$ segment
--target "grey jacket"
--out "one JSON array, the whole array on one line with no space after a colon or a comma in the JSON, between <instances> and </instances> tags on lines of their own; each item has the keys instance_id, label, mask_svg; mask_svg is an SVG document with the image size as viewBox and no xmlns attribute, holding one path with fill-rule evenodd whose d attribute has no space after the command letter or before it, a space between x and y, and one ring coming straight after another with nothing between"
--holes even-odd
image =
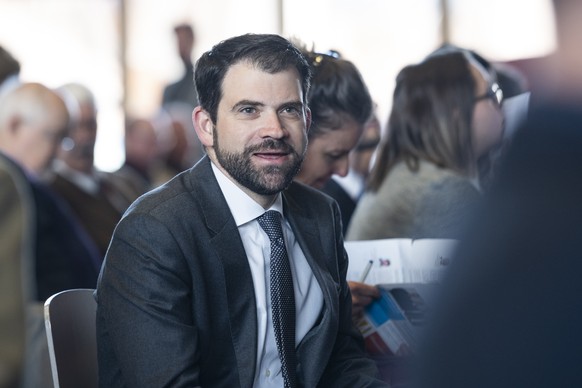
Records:
<instances>
[{"instance_id":1,"label":"grey jacket","mask_svg":"<svg viewBox=\"0 0 582 388\"><path fill-rule=\"evenodd\" d=\"M105 260L97 290L97 324L100 373L100 387L252 387L256 365L257 328L254 289L249 265L237 227L212 171L209 159L205 157L195 166L134 203L117 227ZM289 221L323 292L324 306L318 323L306 335L298 347L298 379L303 387L373 387L386 385L376 379L377 370L373 363L365 357L361 338L351 321L351 298L345 278L348 263L343 244L338 207L330 199L310 188L294 183L283 194L285 216Z\"/></svg>"},{"instance_id":2,"label":"grey jacket","mask_svg":"<svg viewBox=\"0 0 582 388\"><path fill-rule=\"evenodd\" d=\"M359 201L346 235L346 240L369 240L391 238L458 238L469 215L482 196L470 180L450 170L440 168L426 161L420 161L418 172L413 172L402 162L393 167L377 192L367 191Z\"/></svg>"}]
</instances>

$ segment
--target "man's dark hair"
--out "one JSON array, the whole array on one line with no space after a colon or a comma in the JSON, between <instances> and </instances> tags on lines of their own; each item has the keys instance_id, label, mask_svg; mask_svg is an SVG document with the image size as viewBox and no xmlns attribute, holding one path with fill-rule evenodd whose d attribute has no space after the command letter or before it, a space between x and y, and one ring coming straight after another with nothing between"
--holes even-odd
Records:
<instances>
[{"instance_id":1,"label":"man's dark hair","mask_svg":"<svg viewBox=\"0 0 582 388\"><path fill-rule=\"evenodd\" d=\"M311 72L309 64L298 48L281 36L273 34L246 34L222 41L200 57L196 63L194 78L200 104L209 114L212 121L216 124L218 106L222 96L222 84L226 73L231 66L243 61L247 61L263 71L273 74L292 68L297 70L301 80L303 95L306 104L311 80Z\"/></svg>"}]
</instances>

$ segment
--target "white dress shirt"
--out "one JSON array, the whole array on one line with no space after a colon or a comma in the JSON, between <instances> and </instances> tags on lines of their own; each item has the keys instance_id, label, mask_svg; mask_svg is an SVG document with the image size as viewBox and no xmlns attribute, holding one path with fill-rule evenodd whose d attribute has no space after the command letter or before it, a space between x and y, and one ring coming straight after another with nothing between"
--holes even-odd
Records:
<instances>
[{"instance_id":1,"label":"white dress shirt","mask_svg":"<svg viewBox=\"0 0 582 388\"><path fill-rule=\"evenodd\" d=\"M297 346L309 330L313 327L319 316L323 306L323 295L320 287L302 250L297 241L289 224L283 216L283 205L281 193L278 195L274 204L266 210L240 189L212 163L212 169L236 223L246 252L253 280L257 309L258 336L257 349L257 367L255 374L254 387L283 387L284 383L281 371L281 363L278 355L270 311L271 306L269 289L270 257L270 240L258 223L257 218L269 210L278 211L282 216L282 227L290 263L293 279L296 315L296 335L295 342Z\"/></svg>"}]
</instances>

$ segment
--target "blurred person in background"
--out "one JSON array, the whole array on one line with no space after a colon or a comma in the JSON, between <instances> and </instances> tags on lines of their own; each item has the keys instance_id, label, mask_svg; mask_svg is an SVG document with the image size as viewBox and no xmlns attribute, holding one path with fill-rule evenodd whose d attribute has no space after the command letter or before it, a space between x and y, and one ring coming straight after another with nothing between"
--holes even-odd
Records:
<instances>
[{"instance_id":1,"label":"blurred person in background","mask_svg":"<svg viewBox=\"0 0 582 388\"><path fill-rule=\"evenodd\" d=\"M155 127L158 136L159 154L159 163L157 163L154 173L154 181L158 183L164 183L179 173L189 168L197 162L204 154L203 148L198 138L195 133L192 121L192 109L184 104L180 103L173 103L162 108L153 119L153 123Z\"/></svg>"},{"instance_id":2,"label":"blurred person in background","mask_svg":"<svg viewBox=\"0 0 582 388\"><path fill-rule=\"evenodd\" d=\"M0 246L2 250L0 254L0 281L2 292L0 300L0 387L20 387L20 381L24 370L26 335L26 301L31 300L32 290L28 291L29 284L34 284L34 276L25 267L34 263L34 254L31 248L34 244L33 216L34 202L28 180L20 167L0 153ZM24 273L28 277L25 288Z\"/></svg>"},{"instance_id":3,"label":"blurred person in background","mask_svg":"<svg viewBox=\"0 0 582 388\"><path fill-rule=\"evenodd\" d=\"M168 141L161 143L162 159L166 161L165 170L158 169L159 179L162 183L196 163L204 154L203 148L195 133L191 118L193 109L199 104L194 84L193 51L196 41L196 37L193 25L189 23L182 23L173 27L177 46L177 52L184 67L184 73L179 80L166 86L163 91L160 116L163 121L170 120L160 126L168 132L159 135Z\"/></svg>"},{"instance_id":4,"label":"blurred person in background","mask_svg":"<svg viewBox=\"0 0 582 388\"><path fill-rule=\"evenodd\" d=\"M369 124L373 114L373 103L367 87L359 71L353 63L340 57L339 53L332 51L326 54L303 49L304 54L310 63L313 75L310 91L307 98L312 116L312 122L308 132L308 145L305 158L295 180L320 190L328 183L334 174L343 177L347 175L350 167L350 154L359 142L365 127ZM348 285L352 296L352 314L354 319L362 313L363 307L380 296L377 287L358 282L349 281ZM342 219L344 209L340 208Z\"/></svg>"},{"instance_id":5,"label":"blurred person in background","mask_svg":"<svg viewBox=\"0 0 582 388\"><path fill-rule=\"evenodd\" d=\"M132 191L122 179L111 173L98 170L94 164L94 152L97 133L97 108L93 94L86 86L76 83L71 83L62 86L58 89L76 110L71 130L59 151L57 158L53 164L53 175L47 178L51 187L66 201L98 247L103 258L114 229L122 214L131 203Z\"/></svg>"},{"instance_id":6,"label":"blurred person in background","mask_svg":"<svg viewBox=\"0 0 582 388\"><path fill-rule=\"evenodd\" d=\"M420 63L405 67L397 76L392 109L389 119L386 136L379 147L366 190L357 205L347 232L346 240L369 240L393 238L458 238L470 214L482 197L477 183L479 160L487 155L501 139L503 126L500 91L488 72L473 57L462 51L455 51L430 56ZM408 357L387 355L376 356L380 371L391 377L391 383L406 384L410 377L407 370Z\"/></svg>"},{"instance_id":7,"label":"blurred person in background","mask_svg":"<svg viewBox=\"0 0 582 388\"><path fill-rule=\"evenodd\" d=\"M126 123L124 140L125 152L125 159L124 163L114 174L124 179L127 184L131 189L130 199L133 201L142 194L156 186L156 182L154 182L153 171L160 156L157 133L152 121L144 118L129 118Z\"/></svg>"},{"instance_id":8,"label":"blurred person in background","mask_svg":"<svg viewBox=\"0 0 582 388\"><path fill-rule=\"evenodd\" d=\"M97 275L101 262L96 250L65 204L40 179L54 157L63 138L67 133L70 116L66 105L57 93L40 84L26 83L13 89L0 99L0 174L3 178L0 188L0 220L2 247L0 258L0 273L2 287L8 287L0 298L0 369L0 382L9 381L6 386L40 387L52 385L43 317L43 302L53 294L71 288L92 288L96 286Z\"/></svg>"},{"instance_id":9,"label":"blurred person in background","mask_svg":"<svg viewBox=\"0 0 582 388\"><path fill-rule=\"evenodd\" d=\"M49 166L55 155L62 139L66 136L69 122L69 113L63 100L53 91L38 83L29 83L16 86L3 97L2 109L0 118L1 130L0 148L5 156L17 161L31 178L38 179Z\"/></svg>"},{"instance_id":10,"label":"blurred person in background","mask_svg":"<svg viewBox=\"0 0 582 388\"><path fill-rule=\"evenodd\" d=\"M518 69L510 64L499 62L492 62L474 50L450 44L444 44L436 50L432 52L429 56L437 55L449 52L464 52L477 61L489 74L492 82L496 83L499 87L503 96L502 110L504 122L502 140L484 157L480 159L478 164L479 186L482 191L486 191L494 177L500 161L503 157L504 151L508 146L515 131L527 116L527 111L530 100L529 83L525 75Z\"/></svg>"},{"instance_id":11,"label":"blurred person in background","mask_svg":"<svg viewBox=\"0 0 582 388\"><path fill-rule=\"evenodd\" d=\"M178 52L178 54L184 67L184 75L177 81L168 85L164 88L162 100L162 107L178 102L187 104L191 113L193 108L198 105L198 100L194 84L194 74L192 54L196 42L194 29L192 25L188 23L175 25L174 30Z\"/></svg>"},{"instance_id":12,"label":"blurred person in background","mask_svg":"<svg viewBox=\"0 0 582 388\"><path fill-rule=\"evenodd\" d=\"M357 203L364 191L368 175L369 175L371 160L380 141L381 133L381 126L375 111L372 118L366 123L362 134L355 148L350 152L349 159L349 169L346 176L335 175L326 183L322 189L323 192L329 195L338 202L342 215L343 231L346 232Z\"/></svg>"},{"instance_id":13,"label":"blurred person in background","mask_svg":"<svg viewBox=\"0 0 582 388\"><path fill-rule=\"evenodd\" d=\"M427 57L422 63L405 67L398 75L387 131L388 135L381 145L371 173L366 192L358 204L347 233L347 240L367 240L391 238L458 238L466 217L481 197L478 184L479 160L487 158L490 151L501 142L503 132L502 93L487 71L471 56L463 52L451 52Z\"/></svg>"},{"instance_id":14,"label":"blurred person in background","mask_svg":"<svg viewBox=\"0 0 582 388\"><path fill-rule=\"evenodd\" d=\"M0 45L0 98L9 91L20 84L20 63L5 49Z\"/></svg>"},{"instance_id":15,"label":"blurred person in background","mask_svg":"<svg viewBox=\"0 0 582 388\"><path fill-rule=\"evenodd\" d=\"M327 54L304 50L306 56L311 63L314 75L308 99L312 115L312 124L308 134L309 144L306 156L301 169L295 179L300 182L321 190L333 175L346 176L349 169L349 154L355 147L372 113L373 104L367 87L360 73L352 62L342 59L337 52L331 51Z\"/></svg>"},{"instance_id":16,"label":"blurred person in background","mask_svg":"<svg viewBox=\"0 0 582 388\"><path fill-rule=\"evenodd\" d=\"M581 387L582 314L579 297L582 293L582 249L580 236L582 232L582 152L582 45L582 2L578 0L554 0L558 44L557 50L545 67L548 89L536 89L526 121L516 132L483 204L473 218L446 276L442 281L442 290L432 309L435 313L427 323L419 353L419 365L415 372L419 379L414 386L425 388L497 387L497 388Z\"/></svg>"}]
</instances>

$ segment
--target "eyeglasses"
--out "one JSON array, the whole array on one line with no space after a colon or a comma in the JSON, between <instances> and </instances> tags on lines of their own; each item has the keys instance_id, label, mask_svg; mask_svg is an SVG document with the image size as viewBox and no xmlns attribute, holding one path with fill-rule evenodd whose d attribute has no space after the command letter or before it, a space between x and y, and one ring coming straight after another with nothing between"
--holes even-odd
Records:
<instances>
[{"instance_id":1,"label":"eyeglasses","mask_svg":"<svg viewBox=\"0 0 582 388\"><path fill-rule=\"evenodd\" d=\"M486 93L480 96L478 96L474 98L474 102L478 102L478 101L486 99L490 99L496 104L501 107L503 100L503 92L502 90L497 83L493 83Z\"/></svg>"}]
</instances>

